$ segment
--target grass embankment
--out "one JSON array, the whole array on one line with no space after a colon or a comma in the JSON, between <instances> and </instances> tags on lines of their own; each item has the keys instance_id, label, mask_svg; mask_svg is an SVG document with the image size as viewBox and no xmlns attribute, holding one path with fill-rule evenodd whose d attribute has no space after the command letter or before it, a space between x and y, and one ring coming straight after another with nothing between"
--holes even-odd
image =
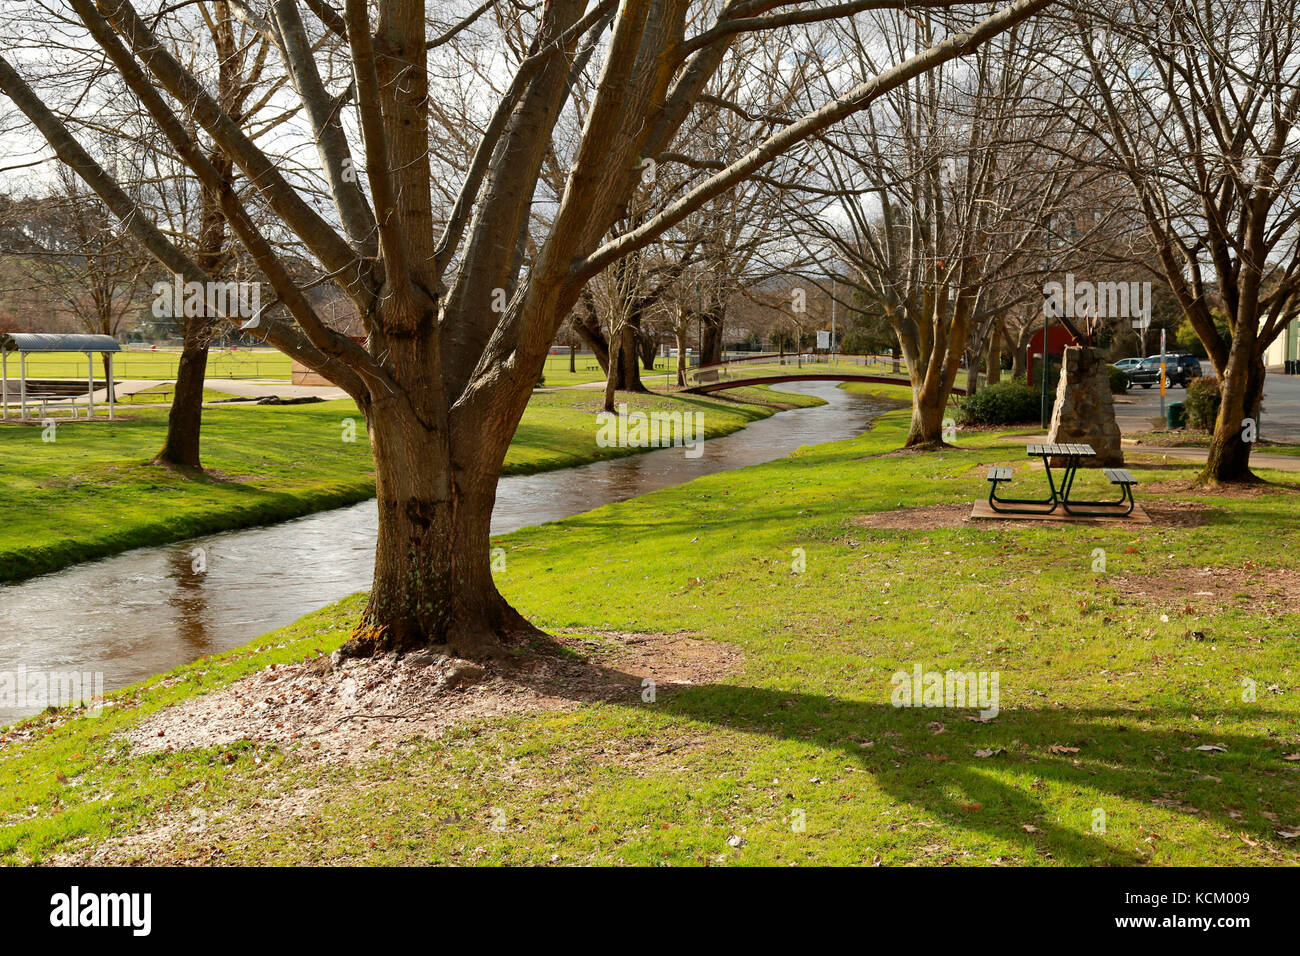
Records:
<instances>
[{"instance_id":1,"label":"grass embankment","mask_svg":"<svg viewBox=\"0 0 1300 956\"><path fill-rule=\"evenodd\" d=\"M1295 486L1234 498L1186 490L1194 465L1129 463L1143 482L1138 500L1185 523L1113 527L955 523L985 487L984 464L1012 463L1021 492L1039 483L1019 448L982 433L941 454L898 454L908 413L892 412L861 439L804 450L785 460L714 476L502 539L510 559L498 582L518 608L556 634L586 633L599 649L613 632L686 632L735 647L741 657L729 676L622 702L580 703L569 710L480 719L367 760L338 764L311 760L307 741L281 747L255 743L145 756L114 736L170 702L219 687L242 675L332 649L347 636L361 605L352 598L234 652L206 659L118 695L121 704L95 720L38 719L0 751L0 856L13 861L43 860L61 851L83 858L250 863L606 862L637 863L1296 864L1300 815L1299 679L1296 672ZM916 666L1000 674L1000 714L977 723L974 710L893 708L890 676ZM947 505L938 511L891 513L894 509Z\"/></svg>"},{"instance_id":2,"label":"grass embankment","mask_svg":"<svg viewBox=\"0 0 1300 956\"><path fill-rule=\"evenodd\" d=\"M287 407L209 407L204 411L203 459L210 473L198 478L145 463L163 445L167 413L161 409L122 409L117 421L59 423L55 442L46 442L40 425L0 427L0 581L22 578L127 549L289 518L362 500L375 492L365 428L351 400ZM595 415L602 397L596 392L579 390L535 394L506 458L505 474L532 473L635 452L635 448L597 447ZM735 399L619 395L634 410L701 411L709 438L728 433L784 408L817 403L814 398L751 388ZM354 420L356 441L344 442L344 419Z\"/></svg>"}]
</instances>

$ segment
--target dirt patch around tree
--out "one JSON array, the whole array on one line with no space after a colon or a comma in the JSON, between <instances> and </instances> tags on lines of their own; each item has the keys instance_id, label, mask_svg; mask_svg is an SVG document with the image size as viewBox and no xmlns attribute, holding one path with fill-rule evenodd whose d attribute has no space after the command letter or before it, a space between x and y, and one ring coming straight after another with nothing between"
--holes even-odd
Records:
<instances>
[{"instance_id":1,"label":"dirt patch around tree","mask_svg":"<svg viewBox=\"0 0 1300 956\"><path fill-rule=\"evenodd\" d=\"M1236 607L1247 608L1255 612L1300 613L1300 570L1259 566L1248 562L1239 568L1171 568L1151 574L1115 574L1107 576L1112 586L1124 597L1141 604L1168 608L1176 612L1203 615L1218 613Z\"/></svg>"},{"instance_id":2,"label":"dirt patch around tree","mask_svg":"<svg viewBox=\"0 0 1300 956\"><path fill-rule=\"evenodd\" d=\"M1201 497L1216 497L1240 499L1251 499L1284 495L1300 495L1300 484L1288 482L1261 482L1210 487L1199 486L1192 480L1166 480L1138 486L1152 493L1166 495L1183 495Z\"/></svg>"},{"instance_id":3,"label":"dirt patch around tree","mask_svg":"<svg viewBox=\"0 0 1300 956\"><path fill-rule=\"evenodd\" d=\"M712 681L734 670L740 655L733 646L680 634L633 634L618 632L595 632L561 637L521 655L481 665L428 650L400 657L341 659L336 655L301 664L272 666L224 688L165 708L125 734L135 752L156 753L226 746L242 741L276 744L308 759L347 762L391 751L394 746L416 735L435 737L450 727L476 719L538 711L564 710L586 701L640 702L646 680L654 681L656 695L677 687Z\"/></svg>"}]
</instances>

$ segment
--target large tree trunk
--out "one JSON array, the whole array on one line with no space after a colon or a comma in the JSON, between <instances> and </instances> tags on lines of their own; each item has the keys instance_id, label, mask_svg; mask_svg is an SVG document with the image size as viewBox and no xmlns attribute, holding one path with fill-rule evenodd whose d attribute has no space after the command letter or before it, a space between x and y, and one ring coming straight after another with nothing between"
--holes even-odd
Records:
<instances>
[{"instance_id":1,"label":"large tree trunk","mask_svg":"<svg viewBox=\"0 0 1300 956\"><path fill-rule=\"evenodd\" d=\"M686 364L687 332L684 324L679 324L675 330L675 336L677 353L676 380L678 387L686 387L685 375L687 368Z\"/></svg>"},{"instance_id":2,"label":"large tree trunk","mask_svg":"<svg viewBox=\"0 0 1300 956\"><path fill-rule=\"evenodd\" d=\"M1001 379L1002 343L1000 330L995 329L990 338L986 358L986 385L998 384Z\"/></svg>"},{"instance_id":3,"label":"large tree trunk","mask_svg":"<svg viewBox=\"0 0 1300 956\"><path fill-rule=\"evenodd\" d=\"M1221 403L1205 467L1198 479L1200 483L1211 485L1238 482L1253 482L1258 480L1249 467L1252 442L1245 441L1246 419L1254 421L1253 432L1257 433L1266 371L1262 358L1255 354L1256 348L1234 342L1224 373L1220 378Z\"/></svg>"},{"instance_id":4,"label":"large tree trunk","mask_svg":"<svg viewBox=\"0 0 1300 956\"><path fill-rule=\"evenodd\" d=\"M200 445L203 393L210 338L215 320L194 316L185 323L182 349L168 422L168 428L165 443L155 459L160 462L185 468L201 469Z\"/></svg>"},{"instance_id":5,"label":"large tree trunk","mask_svg":"<svg viewBox=\"0 0 1300 956\"><path fill-rule=\"evenodd\" d=\"M658 350L657 335L652 336L644 333L644 328L638 338L638 344L643 370L647 372L653 372Z\"/></svg>"},{"instance_id":6,"label":"large tree trunk","mask_svg":"<svg viewBox=\"0 0 1300 956\"><path fill-rule=\"evenodd\" d=\"M1011 376L1012 380L1028 384L1028 363L1027 350L1033 334L1033 323L1031 322L1019 331L1014 347L1012 359L1013 365Z\"/></svg>"},{"instance_id":7,"label":"large tree trunk","mask_svg":"<svg viewBox=\"0 0 1300 956\"><path fill-rule=\"evenodd\" d=\"M462 657L478 657L498 652L503 636L535 630L502 598L492 579L490 525L500 464L490 465L480 461L461 468L449 460L448 448L442 437L407 409L390 409L366 417L374 460L379 517L375 567L370 595L362 618L343 652L350 657L392 652L401 653L428 645L447 645L448 652Z\"/></svg>"},{"instance_id":8,"label":"large tree trunk","mask_svg":"<svg viewBox=\"0 0 1300 956\"><path fill-rule=\"evenodd\" d=\"M946 396L941 400L939 394L939 389L931 385L925 385L913 389L914 396L911 421L905 447L912 448L930 448L943 446L943 421L946 408Z\"/></svg>"},{"instance_id":9,"label":"large tree trunk","mask_svg":"<svg viewBox=\"0 0 1300 956\"><path fill-rule=\"evenodd\" d=\"M613 349L594 315L575 317L573 325L584 342L592 351L601 368L609 376L612 354L615 367L615 386L618 390L642 393L649 391L640 379L640 368L637 352L637 334L626 336L621 349ZM639 324L638 316L630 324Z\"/></svg>"},{"instance_id":10,"label":"large tree trunk","mask_svg":"<svg viewBox=\"0 0 1300 956\"><path fill-rule=\"evenodd\" d=\"M606 371L606 376L603 399L603 411L610 413L615 413L615 398L621 371L626 359L626 351L624 347L628 334L628 327L624 326L612 334L618 341L612 344L611 353L618 361L611 361Z\"/></svg>"},{"instance_id":11,"label":"large tree trunk","mask_svg":"<svg viewBox=\"0 0 1300 956\"><path fill-rule=\"evenodd\" d=\"M639 315L635 315L624 327L620 345L617 351L616 387L620 390L641 393L645 393L649 391L641 379L641 370L638 351L641 335Z\"/></svg>"},{"instance_id":12,"label":"large tree trunk","mask_svg":"<svg viewBox=\"0 0 1300 956\"><path fill-rule=\"evenodd\" d=\"M966 392L967 396L974 395L978 389L979 384L980 352L976 352L967 371Z\"/></svg>"},{"instance_id":13,"label":"large tree trunk","mask_svg":"<svg viewBox=\"0 0 1300 956\"><path fill-rule=\"evenodd\" d=\"M701 351L699 362L702 366L722 362L722 315L718 312L710 312L703 315Z\"/></svg>"}]
</instances>

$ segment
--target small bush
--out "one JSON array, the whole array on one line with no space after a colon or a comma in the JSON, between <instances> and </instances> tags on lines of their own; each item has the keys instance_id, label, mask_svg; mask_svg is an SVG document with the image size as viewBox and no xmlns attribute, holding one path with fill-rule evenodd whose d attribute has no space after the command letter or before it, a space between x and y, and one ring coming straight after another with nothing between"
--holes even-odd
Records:
<instances>
[{"instance_id":1,"label":"small bush","mask_svg":"<svg viewBox=\"0 0 1300 956\"><path fill-rule=\"evenodd\" d=\"M1218 379L1213 377L1204 377L1191 380L1187 385L1184 403L1187 419L1187 424L1191 428L1206 432L1212 432L1217 418L1221 397Z\"/></svg>"},{"instance_id":2,"label":"small bush","mask_svg":"<svg viewBox=\"0 0 1300 956\"><path fill-rule=\"evenodd\" d=\"M1122 370L1113 365L1109 365L1108 370L1109 386L1111 393L1120 394L1126 393L1129 389L1130 385L1127 374Z\"/></svg>"},{"instance_id":3,"label":"small bush","mask_svg":"<svg viewBox=\"0 0 1300 956\"><path fill-rule=\"evenodd\" d=\"M960 401L959 423L964 425L1003 424L1014 424L1038 421L1041 409L1041 400L1039 391L1017 381L1009 381L986 386Z\"/></svg>"}]
</instances>

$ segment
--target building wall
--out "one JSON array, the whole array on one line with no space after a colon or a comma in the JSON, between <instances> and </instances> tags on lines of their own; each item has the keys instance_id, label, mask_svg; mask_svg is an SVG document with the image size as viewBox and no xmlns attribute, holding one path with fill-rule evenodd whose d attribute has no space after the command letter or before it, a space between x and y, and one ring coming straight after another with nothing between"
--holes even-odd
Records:
<instances>
[{"instance_id":1,"label":"building wall","mask_svg":"<svg viewBox=\"0 0 1300 956\"><path fill-rule=\"evenodd\" d=\"M1265 364L1269 367L1281 365L1287 360L1294 360L1300 358L1300 320L1294 320L1287 327L1269 347L1265 355Z\"/></svg>"}]
</instances>

